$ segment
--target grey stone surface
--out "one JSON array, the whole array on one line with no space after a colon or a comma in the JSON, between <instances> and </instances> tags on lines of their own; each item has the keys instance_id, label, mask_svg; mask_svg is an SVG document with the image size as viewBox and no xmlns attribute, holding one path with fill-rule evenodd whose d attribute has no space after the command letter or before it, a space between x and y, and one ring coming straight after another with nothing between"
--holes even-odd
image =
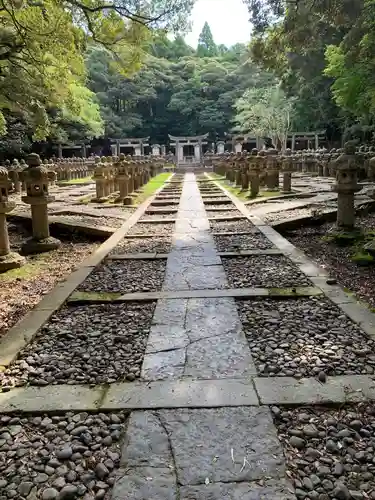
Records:
<instances>
[{"instance_id":1,"label":"grey stone surface","mask_svg":"<svg viewBox=\"0 0 375 500\"><path fill-rule=\"evenodd\" d=\"M180 491L180 500L262 500L293 500L296 498L293 492L292 486L284 480L271 480L264 481L260 484L255 482L247 483L219 483L204 485L182 487Z\"/></svg>"},{"instance_id":2,"label":"grey stone surface","mask_svg":"<svg viewBox=\"0 0 375 500\"><path fill-rule=\"evenodd\" d=\"M163 290L179 290L202 289L218 289L227 286L226 276L223 267L220 265L207 266L197 265L196 266L183 263L172 268L167 265L165 280L163 286Z\"/></svg>"},{"instance_id":3,"label":"grey stone surface","mask_svg":"<svg viewBox=\"0 0 375 500\"><path fill-rule=\"evenodd\" d=\"M188 250L172 251L169 257L169 266L173 268L177 268L182 265L199 266L206 266L221 265L221 258L217 253L215 249L210 247L211 248L206 248L201 252L192 252Z\"/></svg>"},{"instance_id":4,"label":"grey stone surface","mask_svg":"<svg viewBox=\"0 0 375 500\"><path fill-rule=\"evenodd\" d=\"M159 300L155 309L153 320L153 324L160 325L172 325L175 327L184 327L188 301L183 299L179 299L177 300Z\"/></svg>"},{"instance_id":5,"label":"grey stone surface","mask_svg":"<svg viewBox=\"0 0 375 500\"><path fill-rule=\"evenodd\" d=\"M159 353L146 354L143 361L141 373L141 378L144 380L163 380L173 378L178 378L183 375L186 358L186 350L184 348L175 350L158 352Z\"/></svg>"},{"instance_id":6,"label":"grey stone surface","mask_svg":"<svg viewBox=\"0 0 375 500\"><path fill-rule=\"evenodd\" d=\"M189 299L187 305L187 309L185 326L191 341L197 340L208 337L217 336L239 332L241 329L241 325L235 303L234 299L230 298L211 298L209 299Z\"/></svg>"},{"instance_id":7,"label":"grey stone surface","mask_svg":"<svg viewBox=\"0 0 375 500\"><path fill-rule=\"evenodd\" d=\"M196 378L242 378L252 374L256 375L256 369L253 363L248 345L243 332L218 336L213 332L214 336L196 341L191 344L187 347L186 364L184 372L184 376Z\"/></svg>"},{"instance_id":8,"label":"grey stone surface","mask_svg":"<svg viewBox=\"0 0 375 500\"><path fill-rule=\"evenodd\" d=\"M167 434L158 417L157 413L149 411L135 411L130 415L126 437L122 452L121 465L124 467L142 467L173 468L173 459Z\"/></svg>"},{"instance_id":9,"label":"grey stone surface","mask_svg":"<svg viewBox=\"0 0 375 500\"><path fill-rule=\"evenodd\" d=\"M146 350L146 354L154 353L162 351L166 351L176 349L185 348L190 342L188 334L186 332L185 328L179 326L169 325L153 325L151 328Z\"/></svg>"},{"instance_id":10,"label":"grey stone surface","mask_svg":"<svg viewBox=\"0 0 375 500\"><path fill-rule=\"evenodd\" d=\"M100 408L109 410L119 408L140 409L188 407L195 408L203 407L210 408L224 406L258 406L258 399L251 379L239 380L220 379L216 380L169 380L131 384L124 383L111 385L101 403Z\"/></svg>"},{"instance_id":11,"label":"grey stone surface","mask_svg":"<svg viewBox=\"0 0 375 500\"><path fill-rule=\"evenodd\" d=\"M86 386L72 385L55 386L16 388L8 392L0 393L0 412L5 413L18 411L29 412L43 411L41 412L54 411L94 410L98 407L97 403L101 398L103 390L99 385L94 388L90 388Z\"/></svg>"},{"instance_id":12,"label":"grey stone surface","mask_svg":"<svg viewBox=\"0 0 375 500\"><path fill-rule=\"evenodd\" d=\"M120 471L123 475L118 478L113 489L111 500L177 500L177 487L175 478L172 470L168 468L139 467Z\"/></svg>"},{"instance_id":13,"label":"grey stone surface","mask_svg":"<svg viewBox=\"0 0 375 500\"><path fill-rule=\"evenodd\" d=\"M322 383L314 378L305 378L298 380L291 377L255 378L254 381L255 387L260 399L261 403L266 405L277 404L312 404L335 403L347 403L375 399L375 382L370 376L362 375L349 375L343 376L327 377L326 383Z\"/></svg>"},{"instance_id":14,"label":"grey stone surface","mask_svg":"<svg viewBox=\"0 0 375 500\"><path fill-rule=\"evenodd\" d=\"M268 408L244 407L236 408L159 410L157 413L168 434L173 452L178 481L182 485L194 485L205 484L207 478L212 482L229 482L250 481L270 477L278 478L284 476L284 464L282 451Z\"/></svg>"},{"instance_id":15,"label":"grey stone surface","mask_svg":"<svg viewBox=\"0 0 375 500\"><path fill-rule=\"evenodd\" d=\"M182 215L179 211L179 217L176 222L175 229L176 233L182 233L186 234L199 233L203 231L209 231L210 227L208 219L205 217L205 213L193 213L192 216L185 212ZM186 218L181 218L185 216ZM189 217L188 219L186 215Z\"/></svg>"}]
</instances>

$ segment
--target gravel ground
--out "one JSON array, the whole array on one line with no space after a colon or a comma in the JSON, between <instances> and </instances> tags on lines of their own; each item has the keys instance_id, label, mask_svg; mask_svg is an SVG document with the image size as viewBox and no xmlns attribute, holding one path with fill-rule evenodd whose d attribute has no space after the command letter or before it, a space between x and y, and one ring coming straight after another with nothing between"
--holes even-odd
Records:
<instances>
[{"instance_id":1,"label":"gravel ground","mask_svg":"<svg viewBox=\"0 0 375 500\"><path fill-rule=\"evenodd\" d=\"M270 299L239 301L237 303L244 331L248 340L254 361L260 376L292 376L298 378L309 376L317 376L321 373L329 375L372 374L375 368L375 341L371 339L336 306L326 298L321 297L281 300Z\"/></svg>"},{"instance_id":2,"label":"gravel ground","mask_svg":"<svg viewBox=\"0 0 375 500\"><path fill-rule=\"evenodd\" d=\"M173 195L180 196L182 192L182 188L175 188L173 189L164 189L158 193L160 194L158 195Z\"/></svg>"},{"instance_id":3,"label":"gravel ground","mask_svg":"<svg viewBox=\"0 0 375 500\"><path fill-rule=\"evenodd\" d=\"M375 408L374 404L363 403L355 406L347 406L337 409L331 409L319 407L308 408L285 409L276 407L272 409L280 440L284 447L284 452L287 462L287 475L294 483L297 499L338 500L354 500L375 499L375 470L374 457L375 427Z\"/></svg>"},{"instance_id":4,"label":"gravel ground","mask_svg":"<svg viewBox=\"0 0 375 500\"><path fill-rule=\"evenodd\" d=\"M32 342L22 350L17 360L0 375L0 380L3 387L19 386L27 384L41 386L53 384L101 384L127 380L132 381L139 377L155 305L151 303L128 303L120 304L73 306L65 307L53 315L49 321L41 328Z\"/></svg>"},{"instance_id":5,"label":"gravel ground","mask_svg":"<svg viewBox=\"0 0 375 500\"><path fill-rule=\"evenodd\" d=\"M90 414L81 412L58 415L19 416L2 416L0 420L0 499L13 498L17 499L66 500L80 498L86 500L110 500L110 491L116 479L116 472L120 465L120 447L119 442L125 429L126 416L125 412L106 414Z\"/></svg>"},{"instance_id":6,"label":"gravel ground","mask_svg":"<svg viewBox=\"0 0 375 500\"><path fill-rule=\"evenodd\" d=\"M163 283L166 266L166 261L160 260L131 260L113 261L102 264L95 269L84 282L80 285L79 289L83 291L94 292L104 292L127 293L160 291Z\"/></svg>"},{"instance_id":7,"label":"gravel ground","mask_svg":"<svg viewBox=\"0 0 375 500\"><path fill-rule=\"evenodd\" d=\"M215 235L214 238L217 250L217 251L222 252L233 252L242 250L263 249L275 248L271 241L266 238L259 230L253 234L245 235L240 235L224 236Z\"/></svg>"},{"instance_id":8,"label":"gravel ground","mask_svg":"<svg viewBox=\"0 0 375 500\"><path fill-rule=\"evenodd\" d=\"M175 213L170 213L150 214L145 214L139 219L142 220L159 220L163 219L176 220L177 216L177 215L176 211Z\"/></svg>"},{"instance_id":9,"label":"gravel ground","mask_svg":"<svg viewBox=\"0 0 375 500\"><path fill-rule=\"evenodd\" d=\"M136 234L145 234L166 235L164 236L172 235L174 230L175 224L173 223L149 223L151 224L144 223L137 224L131 227L128 233L129 235Z\"/></svg>"},{"instance_id":10,"label":"gravel ground","mask_svg":"<svg viewBox=\"0 0 375 500\"><path fill-rule=\"evenodd\" d=\"M211 232L242 232L251 231L255 227L247 218L242 220L228 221L222 221L218 222L214 221L210 221Z\"/></svg>"},{"instance_id":11,"label":"gravel ground","mask_svg":"<svg viewBox=\"0 0 375 500\"><path fill-rule=\"evenodd\" d=\"M56 284L62 281L86 258L97 248L98 244L71 234L70 241L63 241L59 249L39 255L26 257L27 264L20 269L0 274L0 337L18 321L44 297L49 292L53 289ZM18 251L20 244L31 234L20 225L9 224L8 228L12 249Z\"/></svg>"},{"instance_id":12,"label":"gravel ground","mask_svg":"<svg viewBox=\"0 0 375 500\"><path fill-rule=\"evenodd\" d=\"M221 258L226 272L229 284L233 288L260 287L277 287L312 286L310 280L302 273L298 269L291 261L284 256L278 256L259 255L255 256L228 258Z\"/></svg>"},{"instance_id":13,"label":"gravel ground","mask_svg":"<svg viewBox=\"0 0 375 500\"><path fill-rule=\"evenodd\" d=\"M63 216L68 215L80 216L81 214L90 217L116 217L114 218L121 217L128 218L134 213L135 209L130 209L118 207L110 207L106 208L98 207L87 207L83 205L78 207L62 209L55 209L55 212L51 213L51 215Z\"/></svg>"},{"instance_id":14,"label":"gravel ground","mask_svg":"<svg viewBox=\"0 0 375 500\"><path fill-rule=\"evenodd\" d=\"M232 203L214 204L216 203L209 204L205 203L205 206L206 212L209 211L215 212L211 209L227 210L228 209L236 209L235 205Z\"/></svg>"},{"instance_id":15,"label":"gravel ground","mask_svg":"<svg viewBox=\"0 0 375 500\"><path fill-rule=\"evenodd\" d=\"M305 208L306 209L284 210L286 211L275 212L260 216L263 221L270 224L288 219L292 219L296 218L309 216L313 215L313 209Z\"/></svg>"},{"instance_id":16,"label":"gravel ground","mask_svg":"<svg viewBox=\"0 0 375 500\"><path fill-rule=\"evenodd\" d=\"M121 254L125 253L129 254L144 253L168 253L171 251L172 241L172 237L156 237L152 238L125 238L114 248L110 254Z\"/></svg>"},{"instance_id":17,"label":"gravel ground","mask_svg":"<svg viewBox=\"0 0 375 500\"><path fill-rule=\"evenodd\" d=\"M355 251L352 246L345 247L341 247L321 239L336 225L333 223L327 223L318 227L305 227L294 231L288 232L287 237L293 244L300 248L311 258L326 269L332 277L336 279L340 285L354 292L360 299L365 301L371 305L371 307L375 307L375 297L374 293L375 285L375 266L370 266L366 267L360 266L351 261L350 258ZM371 214L361 216L356 218L356 223L358 227L362 227L368 230L375 230L375 214Z\"/></svg>"},{"instance_id":18,"label":"gravel ground","mask_svg":"<svg viewBox=\"0 0 375 500\"><path fill-rule=\"evenodd\" d=\"M219 217L228 217L243 216L243 214L238 210L222 210L218 211L206 210L206 213L208 218Z\"/></svg>"},{"instance_id":19,"label":"gravel ground","mask_svg":"<svg viewBox=\"0 0 375 500\"><path fill-rule=\"evenodd\" d=\"M77 225L83 224L87 224L94 227L104 226L108 227L117 228L121 227L124 223L124 220L114 218L106 217L93 217L81 215L72 216L74 215L66 216L62 216L58 215L59 219L64 222L73 223Z\"/></svg>"},{"instance_id":20,"label":"gravel ground","mask_svg":"<svg viewBox=\"0 0 375 500\"><path fill-rule=\"evenodd\" d=\"M222 195L213 196L209 195L202 195L202 199L204 204L207 205L214 205L219 203L222 202L230 203L230 199L229 198Z\"/></svg>"},{"instance_id":21,"label":"gravel ground","mask_svg":"<svg viewBox=\"0 0 375 500\"><path fill-rule=\"evenodd\" d=\"M223 191L219 189L204 189L200 188L200 193L202 194L206 194L206 195L210 194L214 195L219 194L222 196L223 195Z\"/></svg>"},{"instance_id":22,"label":"gravel ground","mask_svg":"<svg viewBox=\"0 0 375 500\"><path fill-rule=\"evenodd\" d=\"M158 206L150 205L150 207L147 211L146 209L146 214L151 211L164 210L171 210L173 211L178 210L178 204L169 204L171 205Z\"/></svg>"}]
</instances>

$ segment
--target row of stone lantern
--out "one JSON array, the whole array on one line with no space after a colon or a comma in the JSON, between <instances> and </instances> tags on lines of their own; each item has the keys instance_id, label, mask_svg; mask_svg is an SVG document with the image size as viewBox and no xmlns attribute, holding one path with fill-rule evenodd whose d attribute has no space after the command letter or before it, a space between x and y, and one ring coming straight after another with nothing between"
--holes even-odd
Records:
<instances>
[{"instance_id":1,"label":"row of stone lantern","mask_svg":"<svg viewBox=\"0 0 375 500\"><path fill-rule=\"evenodd\" d=\"M293 164L290 150L287 150L283 156L279 155L277 151L273 149L260 151L253 149L250 154L246 153L230 154L212 158L213 164L213 170L217 173L224 176L230 181L246 192L249 188L251 197L257 196L261 187L271 191L278 191L280 187L279 182L279 172L283 171L283 184L282 191L286 193L291 192L291 177L293 169Z\"/></svg>"},{"instance_id":2,"label":"row of stone lantern","mask_svg":"<svg viewBox=\"0 0 375 500\"><path fill-rule=\"evenodd\" d=\"M158 174L162 169L163 161L159 158L148 158L130 156L126 157L123 153L118 157L95 157L94 179L96 183L96 201L100 202L108 199L108 197L116 193L115 201L124 204L132 204L132 194L140 190L143 185L147 184L150 178Z\"/></svg>"},{"instance_id":3,"label":"row of stone lantern","mask_svg":"<svg viewBox=\"0 0 375 500\"><path fill-rule=\"evenodd\" d=\"M292 172L308 172L313 174L334 176L336 180L331 190L338 194L337 205L337 226L341 229L350 229L354 227L355 215L354 197L356 192L360 191L361 187L358 183L358 175L365 162L363 158L366 153L368 162L365 168L370 169L375 168L375 159L373 151L365 152L357 151L354 143L349 141L345 144L344 148L328 152L324 151L317 153L304 152L293 155L291 151L287 149L284 154L280 154L274 149L258 151L254 148L250 154L245 153L224 155L213 158L213 170L244 190L250 189L250 197L257 197L260 187L265 185L267 189L274 190L279 189L279 172L283 172L283 180L282 193L290 193L292 189Z\"/></svg>"},{"instance_id":4,"label":"row of stone lantern","mask_svg":"<svg viewBox=\"0 0 375 500\"><path fill-rule=\"evenodd\" d=\"M19 174L19 181L25 185L26 191L26 195L22 197L22 201L31 206L32 226L32 237L23 243L21 250L23 254L27 254L38 253L48 251L58 248L60 244L59 240L50 236L49 228L47 207L48 203L54 201L54 197L49 195L50 171L47 167L41 164L41 160L37 154L30 154L27 159L27 167L22 170ZM4 167L0 167L0 272L19 267L25 262L25 258L15 252L11 253L6 221L6 214L12 211L16 206L15 202L9 200L9 194L11 183L8 170Z\"/></svg>"},{"instance_id":5,"label":"row of stone lantern","mask_svg":"<svg viewBox=\"0 0 375 500\"><path fill-rule=\"evenodd\" d=\"M88 161L81 158L72 158L66 159L52 158L48 160L44 159L43 164L49 171L49 181L50 185L54 185L56 180L59 181L67 181L89 177L90 173L90 168L91 164ZM25 160L21 160L19 161L15 158L11 164L7 159L4 165L8 173L14 192L19 193L25 190L25 186L20 182L20 174L27 166Z\"/></svg>"},{"instance_id":6,"label":"row of stone lantern","mask_svg":"<svg viewBox=\"0 0 375 500\"><path fill-rule=\"evenodd\" d=\"M68 159L60 158L54 159L54 170L56 173L58 181L68 181L85 178L91 175L90 170L90 165L86 159L80 158L72 157L74 158L66 158Z\"/></svg>"}]
</instances>

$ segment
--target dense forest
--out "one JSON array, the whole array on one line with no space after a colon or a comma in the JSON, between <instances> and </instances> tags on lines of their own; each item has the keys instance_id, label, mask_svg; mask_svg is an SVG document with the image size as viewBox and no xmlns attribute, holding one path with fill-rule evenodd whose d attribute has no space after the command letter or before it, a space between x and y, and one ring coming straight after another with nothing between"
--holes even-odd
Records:
<instances>
[{"instance_id":1,"label":"dense forest","mask_svg":"<svg viewBox=\"0 0 375 500\"><path fill-rule=\"evenodd\" d=\"M112 138L150 136L152 142L166 143L168 134L189 135L209 133L212 141L232 132L281 136L289 130L326 130L328 138L357 137L363 140L372 140L374 130L375 82L373 77L375 4L372 0L290 0L246 0L254 30L248 46L240 44L230 47L215 44L208 22L204 26L196 49L186 45L183 36L194 0L124 0L111 4L97 0L23 0L1 1L0 61L0 151L9 155L30 149L32 143L74 142L106 137Z\"/></svg>"}]
</instances>

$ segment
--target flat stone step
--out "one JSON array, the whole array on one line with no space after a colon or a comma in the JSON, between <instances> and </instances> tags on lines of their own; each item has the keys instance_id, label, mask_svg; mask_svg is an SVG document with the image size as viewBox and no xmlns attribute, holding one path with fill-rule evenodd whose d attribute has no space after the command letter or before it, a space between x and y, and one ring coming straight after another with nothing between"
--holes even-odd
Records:
<instances>
[{"instance_id":1,"label":"flat stone step","mask_svg":"<svg viewBox=\"0 0 375 500\"><path fill-rule=\"evenodd\" d=\"M112 384L108 387L101 386L89 387L85 385L52 385L44 387L29 386L11 389L7 392L0 393L0 413L21 413L78 411L155 409L164 408L204 408L270 405L284 405L337 404L375 400L375 382L370 375L342 375L344 376L328 377L324 385L315 378L303 378L298 380L290 377L252 377L235 379L175 380L167 380L148 382L127 382Z\"/></svg>"},{"instance_id":2,"label":"flat stone step","mask_svg":"<svg viewBox=\"0 0 375 500\"><path fill-rule=\"evenodd\" d=\"M122 294L119 293L113 294L112 301L109 293L104 300L101 293L81 291L75 291L69 298L67 302L71 304L84 303L94 303L109 302L118 303L132 301L145 301L175 299L206 298L233 297L236 298L259 297L278 298L295 298L322 295L323 291L317 287L297 287L293 288L247 288L235 289L231 288L225 289L189 290L150 292L145 292Z\"/></svg>"}]
</instances>

